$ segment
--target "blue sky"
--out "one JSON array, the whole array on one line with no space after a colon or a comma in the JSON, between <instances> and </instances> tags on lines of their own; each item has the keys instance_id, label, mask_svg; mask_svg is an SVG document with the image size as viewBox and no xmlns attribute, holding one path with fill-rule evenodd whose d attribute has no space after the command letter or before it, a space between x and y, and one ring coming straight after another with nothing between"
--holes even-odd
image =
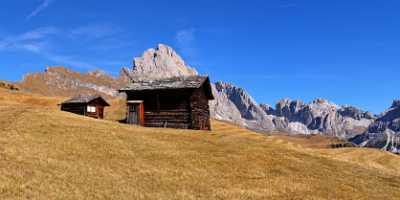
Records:
<instances>
[{"instance_id":1,"label":"blue sky","mask_svg":"<svg viewBox=\"0 0 400 200\"><path fill-rule=\"evenodd\" d=\"M400 0L338 0L332 1L310 0L299 1L289 0L205 0L197 1L175 0L132 1L124 0L107 1L87 0L5 0L0 2L0 79L17 81L27 72L43 71L46 66L63 65L83 72L99 68L116 76L122 66L131 66L133 57L141 55L143 51L160 43L171 45L182 55L189 64L195 67L203 74L209 74L214 81L223 80L243 87L252 94L259 103L268 103L274 105L276 101L282 98L302 99L307 102L317 97L326 98L338 104L350 104L378 113L388 107L393 99L400 98L399 88L400 84Z\"/></svg>"}]
</instances>

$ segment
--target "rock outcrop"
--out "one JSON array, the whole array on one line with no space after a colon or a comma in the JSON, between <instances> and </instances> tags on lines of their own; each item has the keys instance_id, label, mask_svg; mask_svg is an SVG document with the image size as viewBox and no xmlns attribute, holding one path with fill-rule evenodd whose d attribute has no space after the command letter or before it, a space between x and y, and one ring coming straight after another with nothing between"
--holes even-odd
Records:
<instances>
[{"instance_id":1,"label":"rock outcrop","mask_svg":"<svg viewBox=\"0 0 400 200\"><path fill-rule=\"evenodd\" d=\"M214 101L210 102L211 114L214 118L221 120L229 121L245 127L250 128L257 131L271 131L276 129L276 125L274 121L275 117L267 115L263 110L247 92L243 89L227 83L222 82L218 82L213 85L213 92L215 97Z\"/></svg>"},{"instance_id":2,"label":"rock outcrop","mask_svg":"<svg viewBox=\"0 0 400 200\"><path fill-rule=\"evenodd\" d=\"M359 145L363 147L368 147L379 148L383 150L392 151L390 152L400 153L400 100L395 100L390 108L381 114L378 119L375 120L369 127L367 131L363 134L355 137L351 140L352 142Z\"/></svg>"},{"instance_id":3,"label":"rock outcrop","mask_svg":"<svg viewBox=\"0 0 400 200\"><path fill-rule=\"evenodd\" d=\"M125 70L130 71L129 75L134 79L155 79L173 77L189 76L198 75L198 72L193 68L187 65L184 61L172 48L168 46L163 44L159 44L157 48L153 49L153 48L149 49L143 53L142 57L138 57L134 59L133 64L132 70Z\"/></svg>"}]
</instances>

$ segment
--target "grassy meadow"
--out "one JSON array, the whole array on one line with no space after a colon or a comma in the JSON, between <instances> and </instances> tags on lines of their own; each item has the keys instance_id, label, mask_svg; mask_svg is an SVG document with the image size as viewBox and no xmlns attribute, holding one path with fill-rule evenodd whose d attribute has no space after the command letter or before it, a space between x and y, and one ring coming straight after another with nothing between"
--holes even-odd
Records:
<instances>
[{"instance_id":1,"label":"grassy meadow","mask_svg":"<svg viewBox=\"0 0 400 200\"><path fill-rule=\"evenodd\" d=\"M400 157L389 153L371 149L348 148L344 149L323 149L334 139L319 137L304 138L298 137L261 135L223 122L213 121L213 132L183 130L146 128L125 125L115 122L125 113L118 108L123 107L123 101L115 100L114 105L106 113L108 120L97 120L59 111L57 105L63 99L10 91L0 89L0 199L180 199L184 200L199 199L363 199L400 199Z\"/></svg>"}]
</instances>

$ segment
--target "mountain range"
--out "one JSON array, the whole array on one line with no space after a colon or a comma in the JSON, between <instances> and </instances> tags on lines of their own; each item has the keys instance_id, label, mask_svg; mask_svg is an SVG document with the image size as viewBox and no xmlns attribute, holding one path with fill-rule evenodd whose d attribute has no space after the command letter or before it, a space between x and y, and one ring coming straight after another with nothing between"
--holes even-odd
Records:
<instances>
[{"instance_id":1,"label":"mountain range","mask_svg":"<svg viewBox=\"0 0 400 200\"><path fill-rule=\"evenodd\" d=\"M282 99L273 107L267 104L259 104L254 99L245 89L222 81L217 81L211 85L216 99L210 103L211 113L213 118L226 121L263 133L268 133L276 131L294 134L321 134L346 139L360 146L379 148L393 152L400 153L400 101L395 101L389 109L378 116L371 113L352 106L345 106L337 105L327 100L318 98L308 104L298 100ZM71 96L86 93L98 93L110 98L121 97L117 90L132 80L145 79L156 79L181 76L191 76L198 75L198 71L194 68L189 66L176 51L167 45L159 44L156 48L152 48L145 51L142 56L133 60L133 66L129 68L123 67L118 77L112 77L101 71L96 71L85 73L75 72L64 67L49 67L43 72L27 74L17 84L22 90L34 93L38 93L49 96Z\"/></svg>"}]
</instances>

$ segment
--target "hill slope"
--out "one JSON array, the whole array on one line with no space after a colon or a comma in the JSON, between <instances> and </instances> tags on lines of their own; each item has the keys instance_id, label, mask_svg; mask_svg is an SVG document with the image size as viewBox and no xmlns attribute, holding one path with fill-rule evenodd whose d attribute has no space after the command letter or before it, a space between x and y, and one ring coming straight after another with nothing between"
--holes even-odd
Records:
<instances>
[{"instance_id":1,"label":"hill slope","mask_svg":"<svg viewBox=\"0 0 400 200\"><path fill-rule=\"evenodd\" d=\"M0 199L22 198L61 199L243 199L400 199L400 157L376 150L362 149L329 150L304 148L294 143L289 143L283 139L261 135L224 123L214 121L213 125L215 130L211 132L133 127L110 121L100 121L58 111L55 105L61 99L5 91L0 89ZM373 159L366 159L368 155L373 155Z\"/></svg>"}]
</instances>

